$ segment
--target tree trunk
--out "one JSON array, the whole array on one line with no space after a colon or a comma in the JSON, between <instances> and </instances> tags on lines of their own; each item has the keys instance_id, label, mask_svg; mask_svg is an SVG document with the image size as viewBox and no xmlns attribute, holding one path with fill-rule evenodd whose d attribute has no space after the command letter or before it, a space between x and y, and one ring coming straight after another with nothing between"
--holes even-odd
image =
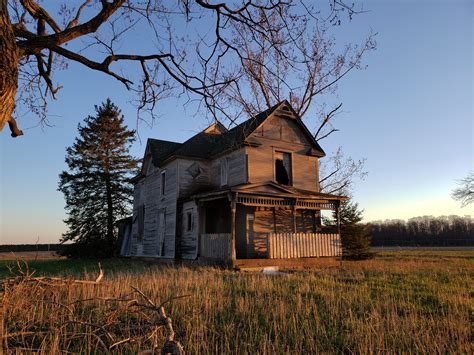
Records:
<instances>
[{"instance_id":1,"label":"tree trunk","mask_svg":"<svg viewBox=\"0 0 474 355\"><path fill-rule=\"evenodd\" d=\"M7 122L14 123L11 119L15 106L15 97L18 85L18 69L19 53L13 29L8 13L7 0L0 0L0 86L0 130L1 132Z\"/></svg>"},{"instance_id":2,"label":"tree trunk","mask_svg":"<svg viewBox=\"0 0 474 355\"><path fill-rule=\"evenodd\" d=\"M107 209L107 238L109 245L111 248L111 252L114 252L113 248L115 247L115 240L113 230L113 212L112 191L110 178L110 174L106 171L105 179L106 187Z\"/></svg>"}]
</instances>

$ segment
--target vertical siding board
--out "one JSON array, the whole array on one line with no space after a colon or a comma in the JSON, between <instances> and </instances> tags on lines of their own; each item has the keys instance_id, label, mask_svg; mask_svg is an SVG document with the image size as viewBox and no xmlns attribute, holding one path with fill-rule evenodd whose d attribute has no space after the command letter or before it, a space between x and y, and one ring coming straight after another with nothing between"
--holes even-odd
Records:
<instances>
[{"instance_id":1,"label":"vertical siding board","mask_svg":"<svg viewBox=\"0 0 474 355\"><path fill-rule=\"evenodd\" d=\"M288 233L286 233L286 237L289 245L289 258L293 258L293 243L291 237L292 236Z\"/></svg>"},{"instance_id":2,"label":"vertical siding board","mask_svg":"<svg viewBox=\"0 0 474 355\"><path fill-rule=\"evenodd\" d=\"M332 257L341 255L340 238L339 234L315 233L268 233L269 243L269 257L274 258L292 258L315 257Z\"/></svg>"},{"instance_id":3,"label":"vertical siding board","mask_svg":"<svg viewBox=\"0 0 474 355\"><path fill-rule=\"evenodd\" d=\"M307 257L312 256L311 253L311 234L307 234L306 237L306 249L308 252Z\"/></svg>"},{"instance_id":4,"label":"vertical siding board","mask_svg":"<svg viewBox=\"0 0 474 355\"><path fill-rule=\"evenodd\" d=\"M273 255L272 258L276 258L277 256L277 244L275 242L275 237L273 233L272 232L271 237L272 251Z\"/></svg>"},{"instance_id":5,"label":"vertical siding board","mask_svg":"<svg viewBox=\"0 0 474 355\"><path fill-rule=\"evenodd\" d=\"M270 233L270 236L271 240L270 238L272 249L272 258L276 258L277 256L277 251L276 246L277 246L275 242L274 234L272 233Z\"/></svg>"},{"instance_id":6,"label":"vertical siding board","mask_svg":"<svg viewBox=\"0 0 474 355\"><path fill-rule=\"evenodd\" d=\"M308 254L311 258L313 255L312 246L313 234L311 233L312 234L308 234Z\"/></svg>"},{"instance_id":7,"label":"vertical siding board","mask_svg":"<svg viewBox=\"0 0 474 355\"><path fill-rule=\"evenodd\" d=\"M230 257L230 233L215 233L213 234L201 234L201 256L208 258L224 260L228 260Z\"/></svg>"}]
</instances>

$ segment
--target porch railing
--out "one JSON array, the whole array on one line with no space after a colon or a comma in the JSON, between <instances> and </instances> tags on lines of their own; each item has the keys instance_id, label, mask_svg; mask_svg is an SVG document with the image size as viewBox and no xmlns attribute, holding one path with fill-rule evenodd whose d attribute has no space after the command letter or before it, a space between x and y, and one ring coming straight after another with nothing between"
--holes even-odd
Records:
<instances>
[{"instance_id":1,"label":"porch railing","mask_svg":"<svg viewBox=\"0 0 474 355\"><path fill-rule=\"evenodd\" d=\"M304 233L271 233L268 235L267 244L268 258L291 258L314 257L341 256L342 252L340 238L339 234Z\"/></svg>"},{"instance_id":2,"label":"porch railing","mask_svg":"<svg viewBox=\"0 0 474 355\"><path fill-rule=\"evenodd\" d=\"M228 260L231 258L231 233L215 233L211 234L200 234L200 256L202 257L215 259Z\"/></svg>"}]
</instances>

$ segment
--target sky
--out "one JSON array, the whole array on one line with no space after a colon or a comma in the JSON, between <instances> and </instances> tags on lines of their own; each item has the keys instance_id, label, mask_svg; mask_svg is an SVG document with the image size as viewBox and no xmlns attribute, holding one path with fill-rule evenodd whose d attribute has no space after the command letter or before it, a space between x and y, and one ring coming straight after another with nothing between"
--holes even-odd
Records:
<instances>
[{"instance_id":1,"label":"sky","mask_svg":"<svg viewBox=\"0 0 474 355\"><path fill-rule=\"evenodd\" d=\"M367 69L353 72L341 82L336 97L327 97L327 103L343 102L343 112L338 116L336 126L341 130L322 142L323 149L329 154L340 146L355 159L366 159L365 170L369 173L365 180L356 182L352 197L364 211L365 221L404 218L427 215L474 215L474 206L463 208L449 196L458 181L474 169L474 3L469 0L400 1L363 1L364 8L370 10L336 29L336 39L341 43L360 42L371 29L377 33L377 49L364 58ZM139 138L130 151L136 156L142 156L148 137L182 142L205 127L209 121L198 116L178 98L159 103L159 117L151 127L141 122L138 127L135 107L130 102L130 96L117 81L71 62L68 69L57 73L57 80L64 84L58 99L49 104L48 126L40 125L32 114L20 118L24 136L12 140L7 129L0 133L0 244L35 243L57 243L66 227L62 221L65 217L63 195L57 190L59 173L65 169L65 148L72 144L77 134L77 126L86 116L94 113L94 107L109 97L121 108L129 127L138 129Z\"/></svg>"}]
</instances>

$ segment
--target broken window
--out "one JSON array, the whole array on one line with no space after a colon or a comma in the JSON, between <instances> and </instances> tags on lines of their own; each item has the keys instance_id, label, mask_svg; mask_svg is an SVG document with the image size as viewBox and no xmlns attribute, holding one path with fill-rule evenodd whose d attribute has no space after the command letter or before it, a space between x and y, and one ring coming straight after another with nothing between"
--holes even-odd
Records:
<instances>
[{"instance_id":1,"label":"broken window","mask_svg":"<svg viewBox=\"0 0 474 355\"><path fill-rule=\"evenodd\" d=\"M191 175L193 179L195 179L201 174L202 170L199 164L197 163L193 163L187 170L187 172Z\"/></svg>"},{"instance_id":2,"label":"broken window","mask_svg":"<svg viewBox=\"0 0 474 355\"><path fill-rule=\"evenodd\" d=\"M278 183L285 185L292 185L292 170L291 157L291 153L281 152L275 151L275 178Z\"/></svg>"}]
</instances>

